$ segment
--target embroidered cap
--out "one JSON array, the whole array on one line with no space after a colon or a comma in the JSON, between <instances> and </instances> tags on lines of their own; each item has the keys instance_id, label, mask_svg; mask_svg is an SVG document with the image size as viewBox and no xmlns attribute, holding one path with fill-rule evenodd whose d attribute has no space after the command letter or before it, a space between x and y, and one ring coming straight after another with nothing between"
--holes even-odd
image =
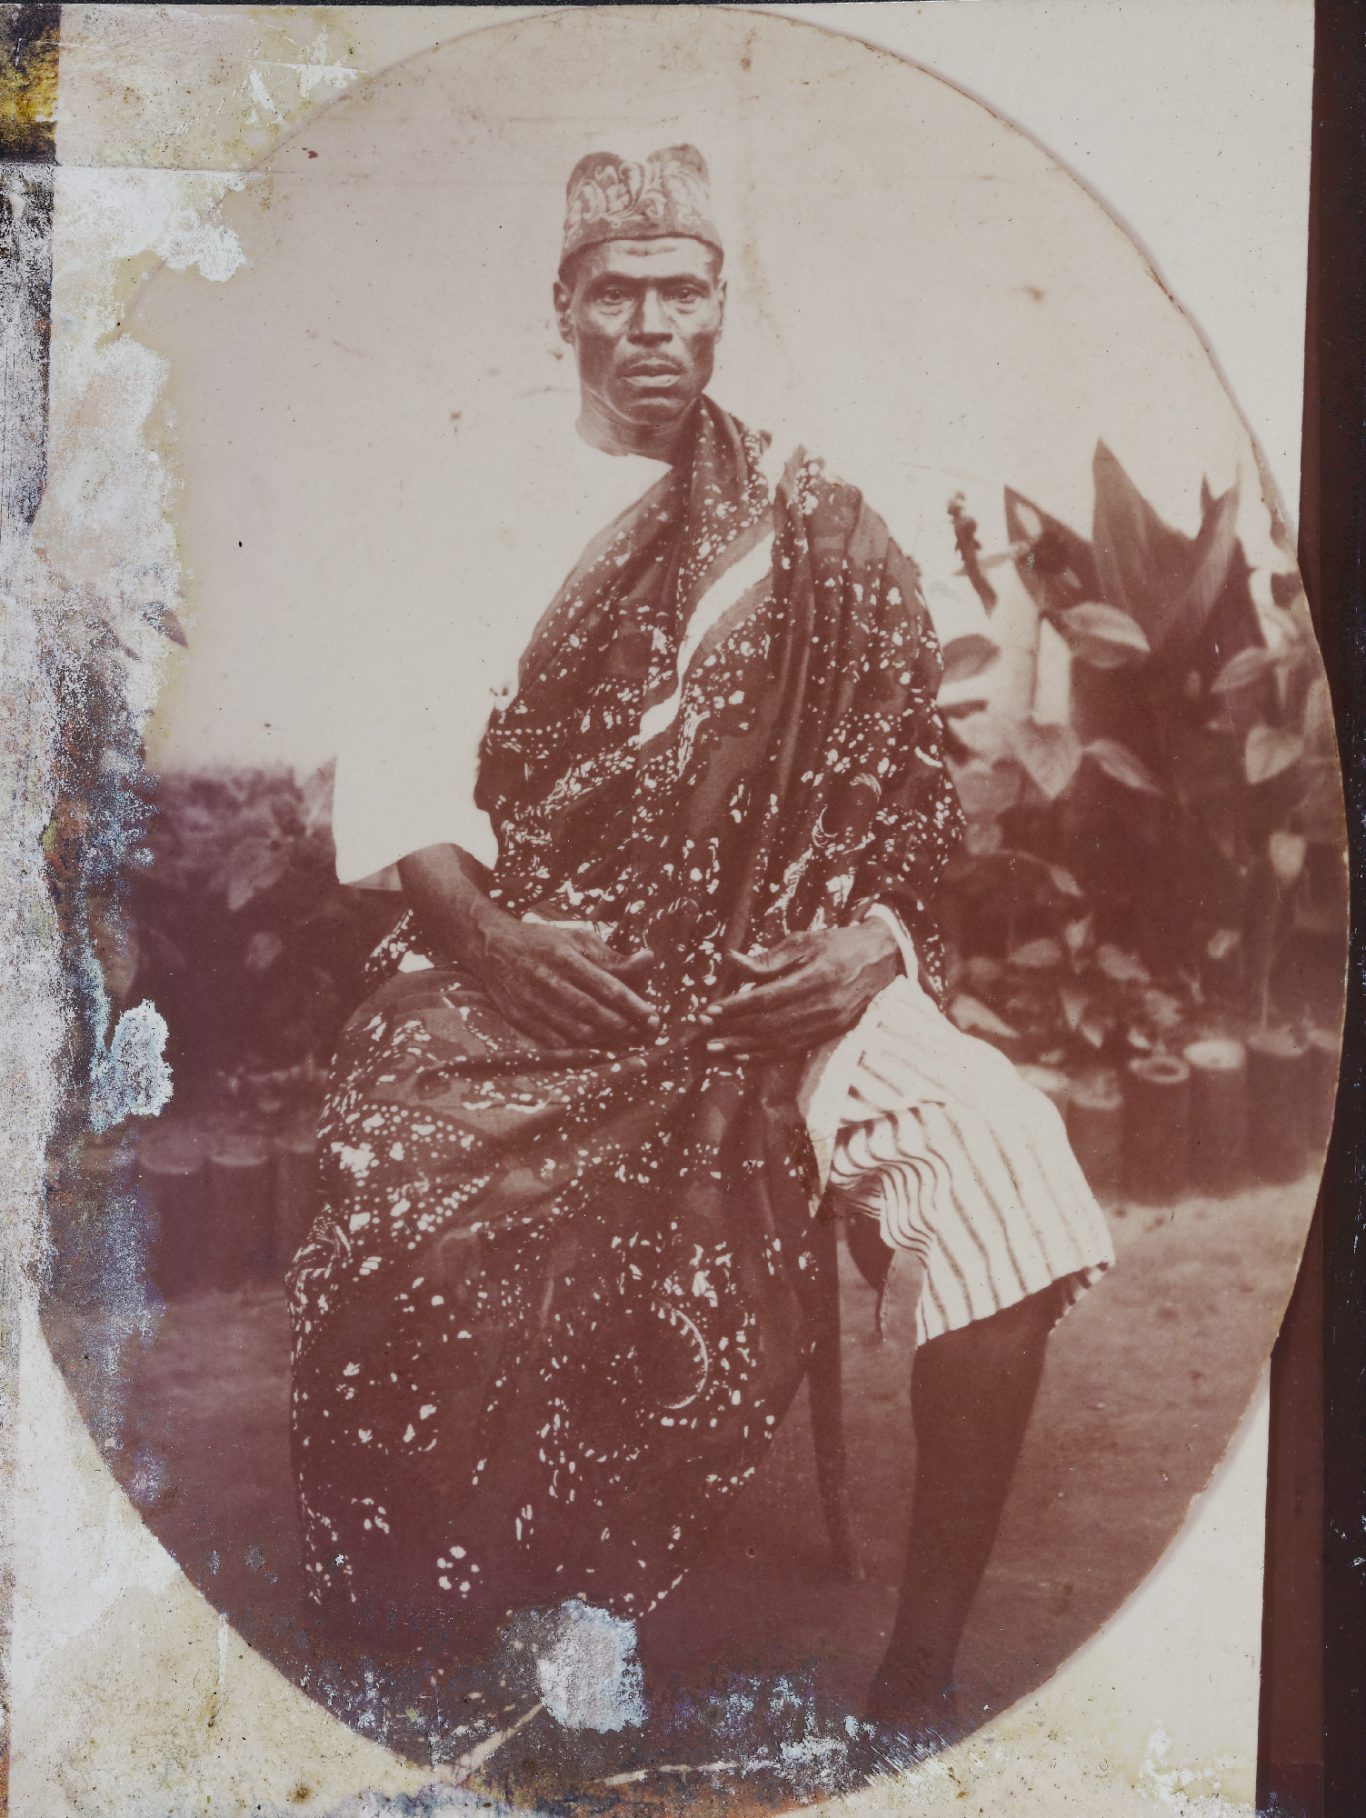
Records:
<instances>
[{"instance_id":1,"label":"embroidered cap","mask_svg":"<svg viewBox=\"0 0 1366 1818\"><path fill-rule=\"evenodd\" d=\"M592 152L580 159L568 179L561 267L584 247L611 240L680 237L695 238L723 252L719 234L712 219L708 169L701 152L687 143L651 152L642 164L608 152Z\"/></svg>"}]
</instances>

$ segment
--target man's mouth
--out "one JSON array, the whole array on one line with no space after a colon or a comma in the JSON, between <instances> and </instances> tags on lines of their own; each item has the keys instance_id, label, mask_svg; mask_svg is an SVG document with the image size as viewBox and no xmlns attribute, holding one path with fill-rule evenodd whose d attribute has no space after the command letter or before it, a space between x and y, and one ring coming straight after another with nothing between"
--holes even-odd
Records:
<instances>
[{"instance_id":1,"label":"man's mouth","mask_svg":"<svg viewBox=\"0 0 1366 1818\"><path fill-rule=\"evenodd\" d=\"M656 380L681 377L682 369L672 362L642 362L630 365L623 369L624 376L628 378L652 379Z\"/></svg>"}]
</instances>

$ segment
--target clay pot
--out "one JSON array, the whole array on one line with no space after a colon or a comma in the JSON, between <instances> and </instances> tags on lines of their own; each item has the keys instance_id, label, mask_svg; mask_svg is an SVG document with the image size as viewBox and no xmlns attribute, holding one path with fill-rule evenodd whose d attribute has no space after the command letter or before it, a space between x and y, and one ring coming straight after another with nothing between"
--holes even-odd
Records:
<instances>
[{"instance_id":1,"label":"clay pot","mask_svg":"<svg viewBox=\"0 0 1366 1818\"><path fill-rule=\"evenodd\" d=\"M210 1153L208 1167L210 1190L205 1244L209 1261L210 1285L230 1290L248 1281L267 1279L273 1273L275 1248L272 1163L269 1146L259 1138L244 1136L219 1139Z\"/></svg>"},{"instance_id":2,"label":"clay pot","mask_svg":"<svg viewBox=\"0 0 1366 1818\"><path fill-rule=\"evenodd\" d=\"M1257 1031L1248 1041L1250 1116L1250 1152L1256 1173L1265 1182L1284 1182L1296 1178L1306 1165L1309 1149L1312 1064L1310 1045L1303 1036L1284 1028Z\"/></svg>"},{"instance_id":3,"label":"clay pot","mask_svg":"<svg viewBox=\"0 0 1366 1818\"><path fill-rule=\"evenodd\" d=\"M1169 1202L1181 1196L1189 1181L1191 1070L1185 1061L1173 1055L1155 1054L1131 1061L1126 1071L1124 1097L1124 1178L1127 1191L1137 1199L1153 1202Z\"/></svg>"},{"instance_id":4,"label":"clay pot","mask_svg":"<svg viewBox=\"0 0 1366 1818\"><path fill-rule=\"evenodd\" d=\"M1073 1151L1094 1193L1099 1197L1113 1196L1119 1189L1122 1173L1123 1141L1123 1100L1117 1081L1109 1074L1098 1074L1073 1082L1068 1096L1066 1116L1068 1134Z\"/></svg>"},{"instance_id":5,"label":"clay pot","mask_svg":"<svg viewBox=\"0 0 1366 1818\"><path fill-rule=\"evenodd\" d=\"M211 1285L212 1262L207 1234L211 1216L205 1155L198 1148L187 1142L173 1145L147 1145L140 1159L140 1179L144 1199L154 1223L149 1260L152 1279L165 1299L177 1299Z\"/></svg>"},{"instance_id":6,"label":"clay pot","mask_svg":"<svg viewBox=\"0 0 1366 1818\"><path fill-rule=\"evenodd\" d=\"M1209 1037L1190 1043L1182 1053L1191 1073L1190 1173L1193 1184L1208 1193L1228 1193L1241 1184L1247 1172L1248 1121L1248 1053L1241 1042L1228 1037Z\"/></svg>"}]
</instances>

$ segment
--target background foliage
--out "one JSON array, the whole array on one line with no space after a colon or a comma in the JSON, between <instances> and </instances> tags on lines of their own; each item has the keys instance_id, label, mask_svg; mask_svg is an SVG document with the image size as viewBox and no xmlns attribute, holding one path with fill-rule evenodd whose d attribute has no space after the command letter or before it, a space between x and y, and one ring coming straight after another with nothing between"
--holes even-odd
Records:
<instances>
[{"instance_id":1,"label":"background foliage","mask_svg":"<svg viewBox=\"0 0 1366 1818\"><path fill-rule=\"evenodd\" d=\"M948 879L944 910L951 957L950 1014L1019 1058L1084 1069L1183 1044L1195 1034L1280 1022L1335 1024L1338 1014L1346 908L1343 821L1331 707L1294 570L1273 578L1270 614L1257 610L1236 529L1237 491L1202 496L1200 529L1190 538L1162 523L1103 444L1094 460L1095 509L1089 539L1007 488L1008 551L984 558L960 494L948 505L965 571L989 616L998 602L990 571L1011 563L1037 612L1039 640L1059 636L1072 654L1065 716L1044 718L1031 687L1014 710L988 706L969 687L999 659L990 630L952 639L944 650L949 758L968 818L968 840ZM342 1020L361 996L363 959L394 913L393 899L339 887L332 867L330 766L301 782L284 770L167 774L159 780L147 844L117 941L105 941L105 971L118 1001L150 997L166 1015L180 1094L225 1096L270 1117L315 1094Z\"/></svg>"},{"instance_id":2,"label":"background foliage","mask_svg":"<svg viewBox=\"0 0 1366 1818\"><path fill-rule=\"evenodd\" d=\"M1335 1023L1339 1014L1346 915L1345 837L1330 700L1295 571L1271 577L1271 615L1258 611L1236 529L1237 490L1202 497L1200 529L1192 539L1161 522L1103 443L1094 457L1095 514L1089 541L1007 488L1008 554L1037 612L1040 638L1056 634L1071 652L1069 709L1064 720L1041 719L1028 701L1017 715L988 713L970 697L947 706L951 760L969 821L968 843L948 889L958 1022L1030 1058L1077 1065L1179 1046L1196 1034L1269 1023ZM946 646L946 684L985 672L998 656L990 637L970 635ZM964 567L990 614L996 602L987 567L954 505Z\"/></svg>"}]
</instances>

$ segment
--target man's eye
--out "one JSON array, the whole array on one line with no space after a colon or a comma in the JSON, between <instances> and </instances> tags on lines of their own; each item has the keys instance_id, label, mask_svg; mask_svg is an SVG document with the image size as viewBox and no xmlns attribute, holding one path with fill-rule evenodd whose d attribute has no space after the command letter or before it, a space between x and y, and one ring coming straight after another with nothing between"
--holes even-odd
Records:
<instances>
[{"instance_id":1,"label":"man's eye","mask_svg":"<svg viewBox=\"0 0 1366 1818\"><path fill-rule=\"evenodd\" d=\"M672 294L675 301L686 304L694 304L701 300L703 294L698 287L689 286L675 291Z\"/></svg>"},{"instance_id":2,"label":"man's eye","mask_svg":"<svg viewBox=\"0 0 1366 1818\"><path fill-rule=\"evenodd\" d=\"M627 294L624 290L613 288L599 293L599 301L609 306L617 306L627 301Z\"/></svg>"}]
</instances>

